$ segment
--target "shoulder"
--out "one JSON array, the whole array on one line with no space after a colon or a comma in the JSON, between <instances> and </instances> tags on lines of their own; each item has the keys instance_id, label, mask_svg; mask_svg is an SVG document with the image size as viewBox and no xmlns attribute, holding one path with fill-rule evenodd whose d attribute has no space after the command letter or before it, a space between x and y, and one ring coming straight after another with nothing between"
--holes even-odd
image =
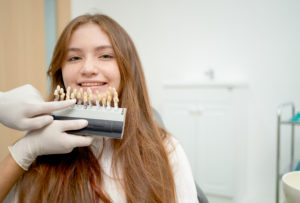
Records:
<instances>
[{"instance_id":1,"label":"shoulder","mask_svg":"<svg viewBox=\"0 0 300 203\"><path fill-rule=\"evenodd\" d=\"M165 140L164 142L166 150L168 154L170 164L174 173L181 172L182 170L190 172L191 175L191 170L189 161L182 146L177 138L171 135L168 135Z\"/></svg>"},{"instance_id":2,"label":"shoulder","mask_svg":"<svg viewBox=\"0 0 300 203\"><path fill-rule=\"evenodd\" d=\"M171 164L174 162L183 160L184 162L185 158L187 162L187 158L183 148L180 143L178 139L171 135L167 135L167 136L164 141L164 144L169 157L169 162L170 160Z\"/></svg>"},{"instance_id":3,"label":"shoulder","mask_svg":"<svg viewBox=\"0 0 300 203\"><path fill-rule=\"evenodd\" d=\"M198 202L197 197L196 187L195 185L193 176L189 161L185 153L183 148L180 143L179 140L174 137L175 136L168 135L168 136L165 140L165 146L167 151L169 155L169 162L171 166L174 178L176 190L176 193L178 202Z\"/></svg>"}]
</instances>

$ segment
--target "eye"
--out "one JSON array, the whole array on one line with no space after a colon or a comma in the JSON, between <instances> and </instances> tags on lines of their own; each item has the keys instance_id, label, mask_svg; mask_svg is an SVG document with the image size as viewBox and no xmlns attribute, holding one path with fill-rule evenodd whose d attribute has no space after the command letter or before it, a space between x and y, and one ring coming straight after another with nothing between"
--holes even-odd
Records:
<instances>
[{"instance_id":1,"label":"eye","mask_svg":"<svg viewBox=\"0 0 300 203\"><path fill-rule=\"evenodd\" d=\"M73 57L69 57L68 60L69 61L74 61L82 59L81 58L77 56L71 56Z\"/></svg>"},{"instance_id":2,"label":"eye","mask_svg":"<svg viewBox=\"0 0 300 203\"><path fill-rule=\"evenodd\" d=\"M109 60L114 58L114 56L110 54L104 54L99 57L100 58L105 60Z\"/></svg>"}]
</instances>

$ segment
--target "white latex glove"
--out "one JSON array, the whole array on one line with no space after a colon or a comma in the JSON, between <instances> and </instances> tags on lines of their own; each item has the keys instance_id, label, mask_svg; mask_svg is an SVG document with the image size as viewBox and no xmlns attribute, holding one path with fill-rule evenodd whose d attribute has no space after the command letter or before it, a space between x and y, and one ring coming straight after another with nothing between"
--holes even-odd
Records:
<instances>
[{"instance_id":1,"label":"white latex glove","mask_svg":"<svg viewBox=\"0 0 300 203\"><path fill-rule=\"evenodd\" d=\"M12 128L19 130L31 130L40 128L52 122L53 121L53 117L49 115L45 115L57 110L58 110L74 105L76 101L75 100L71 100L56 102L45 102L39 92L31 85L25 85L14 89L7 92L0 92L0 122L6 126Z\"/></svg>"},{"instance_id":2,"label":"white latex glove","mask_svg":"<svg viewBox=\"0 0 300 203\"><path fill-rule=\"evenodd\" d=\"M83 128L87 126L88 122L85 120L66 120L62 121L54 120L52 123L40 129L27 132L27 134L16 143L12 146L8 147L11 154L14 159L18 164L21 167L25 170L28 170L29 167L36 158L41 155L58 154L62 154L71 152L75 147L81 147L90 145L94 138L87 136L74 135L65 133L65 131L71 130L75 130Z\"/></svg>"}]
</instances>

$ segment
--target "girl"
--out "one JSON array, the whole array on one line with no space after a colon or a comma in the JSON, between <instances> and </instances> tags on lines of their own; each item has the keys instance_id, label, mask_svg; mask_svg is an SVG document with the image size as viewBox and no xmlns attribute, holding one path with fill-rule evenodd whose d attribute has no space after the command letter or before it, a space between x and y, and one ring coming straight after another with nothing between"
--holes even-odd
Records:
<instances>
[{"instance_id":1,"label":"girl","mask_svg":"<svg viewBox=\"0 0 300 203\"><path fill-rule=\"evenodd\" d=\"M80 16L71 21L64 30L57 43L48 73L52 83L51 89L53 93L57 85L65 88L69 86L73 89L90 88L94 95L97 90L101 95L105 94L109 87L113 87L117 90L120 100L119 107L127 108L126 123L122 140L95 138L92 146L88 147L75 148L70 154L39 156L26 173L19 179L13 196L21 202L197 202L196 191L189 164L183 150L177 140L169 134L154 121L141 63L132 40L121 26L108 16L96 14Z\"/></svg>"}]
</instances>

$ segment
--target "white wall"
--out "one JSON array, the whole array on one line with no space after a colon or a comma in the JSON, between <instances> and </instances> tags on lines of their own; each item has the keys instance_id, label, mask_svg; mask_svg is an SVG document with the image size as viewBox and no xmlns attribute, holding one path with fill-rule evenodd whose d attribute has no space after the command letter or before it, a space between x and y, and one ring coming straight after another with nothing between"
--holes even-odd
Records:
<instances>
[{"instance_id":1,"label":"white wall","mask_svg":"<svg viewBox=\"0 0 300 203\"><path fill-rule=\"evenodd\" d=\"M162 88L162 81L169 79L175 79L182 80L187 78L198 79L203 78L203 72L210 68L214 69L216 73L216 79L225 80L241 80L247 82L250 88L249 109L249 134L247 154L247 163L244 168L247 175L245 184L247 191L244 202L275 202L275 178L276 110L279 103L287 101L294 101L300 110L299 78L300 74L300 14L299 10L300 1L294 0L258 0L248 1L232 0L228 1L216 0L205 1L201 0L187 0L183 1L165 0L133 0L129 1L119 0L106 1L102 0L72 0L72 17L89 12L100 12L109 15L119 22L130 34L136 45L143 63L152 102L157 109L161 110L163 93Z\"/></svg>"}]
</instances>

